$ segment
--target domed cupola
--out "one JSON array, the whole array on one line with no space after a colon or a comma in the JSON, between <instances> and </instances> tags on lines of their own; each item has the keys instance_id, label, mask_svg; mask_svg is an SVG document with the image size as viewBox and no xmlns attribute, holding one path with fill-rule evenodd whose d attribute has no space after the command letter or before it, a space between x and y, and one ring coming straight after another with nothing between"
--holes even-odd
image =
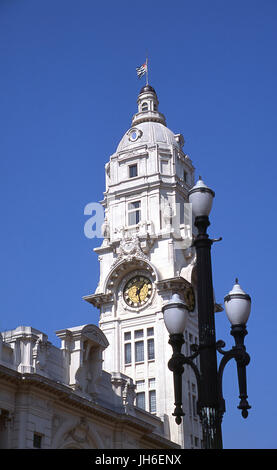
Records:
<instances>
[{"instance_id":1,"label":"domed cupola","mask_svg":"<svg viewBox=\"0 0 277 470\"><path fill-rule=\"evenodd\" d=\"M133 117L132 122L132 126L139 124L143 122L148 122L152 121L154 122L158 122L166 126L165 116L158 111L158 107L159 103L156 92L155 92L154 88L149 85L145 85L141 90L139 94L137 102L138 104L138 112Z\"/></svg>"},{"instance_id":2,"label":"domed cupola","mask_svg":"<svg viewBox=\"0 0 277 470\"><path fill-rule=\"evenodd\" d=\"M141 145L168 145L176 148L181 149L184 143L183 136L179 134L175 135L166 125L165 117L158 109L159 102L156 92L153 87L148 84L141 89L137 100L138 106L138 111L132 118L131 128L125 133L118 145L116 152L125 152Z\"/></svg>"}]
</instances>

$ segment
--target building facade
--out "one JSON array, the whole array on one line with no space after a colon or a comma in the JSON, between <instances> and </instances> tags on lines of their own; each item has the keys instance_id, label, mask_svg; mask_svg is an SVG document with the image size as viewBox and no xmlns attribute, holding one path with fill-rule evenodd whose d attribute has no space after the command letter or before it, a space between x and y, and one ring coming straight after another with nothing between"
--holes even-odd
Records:
<instances>
[{"instance_id":1,"label":"building facade","mask_svg":"<svg viewBox=\"0 0 277 470\"><path fill-rule=\"evenodd\" d=\"M185 448L201 448L202 430L196 410L197 396L196 378L187 365L183 377L183 399L185 416L181 425L177 425L173 416L174 400L173 377L167 366L172 351L168 343L169 338L162 315L162 307L176 291L183 297L189 309L189 320L185 335L184 352L189 356L191 344L198 342L197 311L195 288L195 252L191 246L192 236L192 221L188 193L194 182L194 168L190 159L183 150L184 140L182 134L174 134L166 125L165 117L159 110L159 104L156 91L148 84L140 90L137 102L138 112L133 116L130 129L123 136L116 150L105 167L106 187L102 203L105 209L105 220L103 226L103 244L94 250L98 254L100 267L100 279L95 292L83 298L100 309L99 325L110 343L104 354L104 369L111 373L122 373L132 378L136 386L136 402L137 406L160 418L165 424L165 437Z\"/></svg>"},{"instance_id":2,"label":"building facade","mask_svg":"<svg viewBox=\"0 0 277 470\"><path fill-rule=\"evenodd\" d=\"M33 328L21 326L13 330L0 334L0 449L7 449L168 449L179 448L164 437L164 424L162 420L134 406L135 386L130 378L119 373L110 374L102 369L102 353L109 345L104 333L95 325L86 325L57 331L57 334L61 341L61 348L52 345L45 334Z\"/></svg>"}]
</instances>

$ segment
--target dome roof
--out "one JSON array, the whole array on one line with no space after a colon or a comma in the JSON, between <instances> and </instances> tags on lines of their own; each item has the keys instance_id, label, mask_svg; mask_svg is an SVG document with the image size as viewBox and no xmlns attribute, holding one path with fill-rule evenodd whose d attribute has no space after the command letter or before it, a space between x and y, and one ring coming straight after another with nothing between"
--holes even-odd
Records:
<instances>
[{"instance_id":1,"label":"dome roof","mask_svg":"<svg viewBox=\"0 0 277 470\"><path fill-rule=\"evenodd\" d=\"M151 91L153 93L156 95L156 92L153 87L149 85L145 85L140 91L140 94Z\"/></svg>"},{"instance_id":2,"label":"dome roof","mask_svg":"<svg viewBox=\"0 0 277 470\"><path fill-rule=\"evenodd\" d=\"M119 152L127 149L131 149L141 144L148 144L152 145L157 143L171 145L180 148L180 146L173 132L169 129L163 124L159 122L151 121L146 122L142 122L134 126L125 133L118 146L116 151Z\"/></svg>"},{"instance_id":3,"label":"dome roof","mask_svg":"<svg viewBox=\"0 0 277 470\"><path fill-rule=\"evenodd\" d=\"M117 148L116 152L134 148L139 145L144 144L152 145L157 143L158 144L172 145L179 148L183 145L183 138L179 136L175 136L173 132L166 127L166 122L165 117L158 109L158 100L157 95L153 87L148 84L141 88L137 101L138 105L138 112L132 117L132 126L126 133L121 140Z\"/></svg>"}]
</instances>

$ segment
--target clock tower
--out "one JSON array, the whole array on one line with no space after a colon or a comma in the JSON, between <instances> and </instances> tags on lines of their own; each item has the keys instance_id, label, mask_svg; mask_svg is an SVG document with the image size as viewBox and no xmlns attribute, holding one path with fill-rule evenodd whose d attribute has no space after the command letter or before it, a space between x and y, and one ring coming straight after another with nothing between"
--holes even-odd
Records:
<instances>
[{"instance_id":1,"label":"clock tower","mask_svg":"<svg viewBox=\"0 0 277 470\"><path fill-rule=\"evenodd\" d=\"M198 342L197 311L194 274L195 252L191 245L193 235L190 206L188 202L188 192L194 184L194 168L190 159L183 150L184 140L182 134L175 134L167 127L165 117L159 110L159 102L155 90L147 84L140 91L137 102L138 110L132 119L131 126L123 136L115 152L105 166L106 188L102 203L105 209L105 219L102 227L103 239L102 245L94 250L99 255L100 277L95 293L85 296L84 299L100 309L99 325L109 341L109 346L105 349L103 368L117 377L118 383L125 376L131 377L136 385L136 405L164 420L164 435L184 448L200 448L202 435L201 425L196 411L197 387L193 371L186 365L183 377L183 405L185 416L181 425L177 425L173 416L174 406L173 376L167 365L172 353L168 342L169 336L164 323L162 307L176 291L184 299L189 309L189 318L185 332L185 342L183 352L190 355L190 345Z\"/></svg>"}]
</instances>

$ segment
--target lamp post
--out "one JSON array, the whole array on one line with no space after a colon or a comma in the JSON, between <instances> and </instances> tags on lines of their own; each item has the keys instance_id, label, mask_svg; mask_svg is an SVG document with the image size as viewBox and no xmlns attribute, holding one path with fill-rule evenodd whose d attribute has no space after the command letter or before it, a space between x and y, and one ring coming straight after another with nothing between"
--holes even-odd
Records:
<instances>
[{"instance_id":1,"label":"lamp post","mask_svg":"<svg viewBox=\"0 0 277 470\"><path fill-rule=\"evenodd\" d=\"M204 184L201 178L189 193L189 198L195 218L194 224L199 231L193 243L196 250L197 287L198 313L199 345L192 345L192 355L184 356L181 351L184 340L183 333L186 325L187 313L186 305L177 293L173 294L172 299L162 307L165 323L170 335L169 343L172 347L173 354L168 364L169 369L173 372L175 397L175 409L173 414L177 424L180 424L184 413L182 409L182 375L184 371L184 364L191 366L195 374L198 388L198 396L197 411L202 424L204 448L222 449L222 439L221 424L223 415L225 411L225 403L222 392L222 379L224 367L231 358L236 359L240 396L240 402L238 408L242 410L242 416L246 418L250 407L247 401L246 374L246 367L251 360L244 346L244 338L247 333L246 324L250 313L251 301L250 296L243 291L236 280L234 287L224 299L226 313L231 324L231 333L235 340L235 344L230 351L223 351L225 344L222 340L216 342L211 257L211 246L215 240L211 240L207 233L207 229L210 224L209 217L214 196L214 192ZM218 368L217 361L217 351L223 356ZM200 360L200 369L196 365L194 360L199 354Z\"/></svg>"}]
</instances>

